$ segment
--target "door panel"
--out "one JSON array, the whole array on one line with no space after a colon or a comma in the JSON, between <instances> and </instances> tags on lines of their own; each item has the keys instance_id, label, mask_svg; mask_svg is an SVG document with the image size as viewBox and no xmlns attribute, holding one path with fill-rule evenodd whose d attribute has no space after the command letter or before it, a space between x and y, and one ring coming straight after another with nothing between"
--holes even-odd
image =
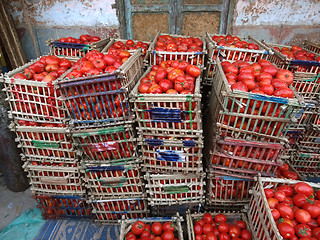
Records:
<instances>
[{"instance_id":1,"label":"door panel","mask_svg":"<svg viewBox=\"0 0 320 240\"><path fill-rule=\"evenodd\" d=\"M133 39L148 41L152 41L153 40L155 35L157 34L158 30L162 32L167 33L169 32L168 15L167 13L136 13L132 15L132 19Z\"/></svg>"},{"instance_id":2,"label":"door panel","mask_svg":"<svg viewBox=\"0 0 320 240\"><path fill-rule=\"evenodd\" d=\"M220 13L218 12L209 13L209 12L205 13L201 13L193 12L194 13L189 13L183 14L182 33L183 35L190 36L204 36L206 32L214 33L218 33L219 31Z\"/></svg>"}]
</instances>

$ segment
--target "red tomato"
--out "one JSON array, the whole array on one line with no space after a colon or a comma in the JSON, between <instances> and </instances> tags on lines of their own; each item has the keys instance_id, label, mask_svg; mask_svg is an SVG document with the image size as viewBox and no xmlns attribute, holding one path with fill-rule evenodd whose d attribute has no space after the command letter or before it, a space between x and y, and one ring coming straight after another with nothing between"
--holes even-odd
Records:
<instances>
[{"instance_id":1,"label":"red tomato","mask_svg":"<svg viewBox=\"0 0 320 240\"><path fill-rule=\"evenodd\" d=\"M278 69L276 66L272 65L269 65L262 67L261 72L269 73L272 77L275 77L277 75Z\"/></svg>"},{"instance_id":2,"label":"red tomato","mask_svg":"<svg viewBox=\"0 0 320 240\"><path fill-rule=\"evenodd\" d=\"M246 229L247 225L246 224L243 220L238 220L236 223L237 226L241 229Z\"/></svg>"},{"instance_id":3,"label":"red tomato","mask_svg":"<svg viewBox=\"0 0 320 240\"><path fill-rule=\"evenodd\" d=\"M208 223L206 223L205 225L204 223L203 230L203 234L207 234L208 232L212 232L214 228L213 228L212 224Z\"/></svg>"},{"instance_id":4,"label":"red tomato","mask_svg":"<svg viewBox=\"0 0 320 240\"><path fill-rule=\"evenodd\" d=\"M218 230L221 232L228 232L229 230L229 225L225 222L221 222L218 227Z\"/></svg>"},{"instance_id":5,"label":"red tomato","mask_svg":"<svg viewBox=\"0 0 320 240\"><path fill-rule=\"evenodd\" d=\"M232 238L239 237L240 237L241 233L241 229L237 226L233 225L231 225L228 232L229 232L229 234Z\"/></svg>"},{"instance_id":6,"label":"red tomato","mask_svg":"<svg viewBox=\"0 0 320 240\"><path fill-rule=\"evenodd\" d=\"M14 78L17 79L23 79L28 80L27 76L26 75L21 73L18 73L14 75Z\"/></svg>"},{"instance_id":7,"label":"red tomato","mask_svg":"<svg viewBox=\"0 0 320 240\"><path fill-rule=\"evenodd\" d=\"M209 213L205 213L203 216L203 220L204 222L209 224L212 223L213 219L212 215Z\"/></svg>"},{"instance_id":8,"label":"red tomato","mask_svg":"<svg viewBox=\"0 0 320 240\"><path fill-rule=\"evenodd\" d=\"M288 238L288 239L292 238L295 234L295 231L292 225L289 224L284 222L282 222L278 224L278 229L280 233L281 236L286 239Z\"/></svg>"},{"instance_id":9,"label":"red tomato","mask_svg":"<svg viewBox=\"0 0 320 240\"><path fill-rule=\"evenodd\" d=\"M294 214L292 208L285 203L279 203L276 207L276 208L280 213L281 217L291 219L293 219L295 215Z\"/></svg>"},{"instance_id":10,"label":"red tomato","mask_svg":"<svg viewBox=\"0 0 320 240\"><path fill-rule=\"evenodd\" d=\"M292 90L286 87L282 88L280 88L275 90L273 93L274 96L286 98L293 98L294 96L294 94Z\"/></svg>"},{"instance_id":11,"label":"red tomato","mask_svg":"<svg viewBox=\"0 0 320 240\"><path fill-rule=\"evenodd\" d=\"M223 232L219 235L219 240L230 240L231 239L229 235L227 233Z\"/></svg>"},{"instance_id":12,"label":"red tomato","mask_svg":"<svg viewBox=\"0 0 320 240\"><path fill-rule=\"evenodd\" d=\"M167 222L165 223L164 223L162 227L163 227L163 231L172 231L173 232L175 228L174 229L174 224L171 222Z\"/></svg>"},{"instance_id":13,"label":"red tomato","mask_svg":"<svg viewBox=\"0 0 320 240\"><path fill-rule=\"evenodd\" d=\"M198 222L196 225L195 223L194 230L195 234L197 234L201 235L203 233L203 229L202 224L201 226Z\"/></svg>"},{"instance_id":14,"label":"red tomato","mask_svg":"<svg viewBox=\"0 0 320 240\"><path fill-rule=\"evenodd\" d=\"M272 80L272 86L276 89L286 88L288 87L287 82L286 84L283 80L275 78L275 79ZM289 170L287 169L279 169L282 170Z\"/></svg>"},{"instance_id":15,"label":"red tomato","mask_svg":"<svg viewBox=\"0 0 320 240\"><path fill-rule=\"evenodd\" d=\"M241 81L242 83L246 85L249 91L255 89L256 87L256 82L253 80L247 79L245 79Z\"/></svg>"},{"instance_id":16,"label":"red tomato","mask_svg":"<svg viewBox=\"0 0 320 240\"><path fill-rule=\"evenodd\" d=\"M300 224L296 226L295 227L295 231L298 237L311 237L312 234L311 229L308 225L304 224Z\"/></svg>"},{"instance_id":17,"label":"red tomato","mask_svg":"<svg viewBox=\"0 0 320 240\"><path fill-rule=\"evenodd\" d=\"M280 217L280 213L277 209L273 209L272 208L271 213L275 221L277 221Z\"/></svg>"},{"instance_id":18,"label":"red tomato","mask_svg":"<svg viewBox=\"0 0 320 240\"><path fill-rule=\"evenodd\" d=\"M317 238L319 236L320 232L320 227L315 227L317 228L313 228L312 231L312 236Z\"/></svg>"},{"instance_id":19,"label":"red tomato","mask_svg":"<svg viewBox=\"0 0 320 240\"><path fill-rule=\"evenodd\" d=\"M174 233L171 231L165 231L161 236L162 240L173 240L174 238Z\"/></svg>"},{"instance_id":20,"label":"red tomato","mask_svg":"<svg viewBox=\"0 0 320 240\"><path fill-rule=\"evenodd\" d=\"M288 70L280 69L276 76L276 78L278 78L282 80L287 83L288 87L289 86L292 84L293 80L293 74L292 72Z\"/></svg>"},{"instance_id":21,"label":"red tomato","mask_svg":"<svg viewBox=\"0 0 320 240\"><path fill-rule=\"evenodd\" d=\"M151 84L149 83L141 83L138 88L138 91L141 93L147 93L149 88L150 88Z\"/></svg>"},{"instance_id":22,"label":"red tomato","mask_svg":"<svg viewBox=\"0 0 320 240\"><path fill-rule=\"evenodd\" d=\"M306 211L302 209L298 209L294 214L295 219L300 223L305 224L307 224L311 219L311 215Z\"/></svg>"},{"instance_id":23,"label":"red tomato","mask_svg":"<svg viewBox=\"0 0 320 240\"><path fill-rule=\"evenodd\" d=\"M303 194L297 194L293 196L293 201L296 206L301 207L307 202L307 197Z\"/></svg>"},{"instance_id":24,"label":"red tomato","mask_svg":"<svg viewBox=\"0 0 320 240\"><path fill-rule=\"evenodd\" d=\"M163 92L162 89L158 84L155 83L151 85L148 90L148 93L157 94L161 94Z\"/></svg>"},{"instance_id":25,"label":"red tomato","mask_svg":"<svg viewBox=\"0 0 320 240\"><path fill-rule=\"evenodd\" d=\"M161 87L163 92L167 92L168 90L173 88L173 85L171 81L166 79L161 80L159 83L158 83L160 87Z\"/></svg>"},{"instance_id":26,"label":"red tomato","mask_svg":"<svg viewBox=\"0 0 320 240\"><path fill-rule=\"evenodd\" d=\"M218 240L216 235L212 232L210 232L206 234L206 240Z\"/></svg>"},{"instance_id":27,"label":"red tomato","mask_svg":"<svg viewBox=\"0 0 320 240\"><path fill-rule=\"evenodd\" d=\"M145 237L150 237L150 232L145 230L141 233L140 237L142 238Z\"/></svg>"},{"instance_id":28,"label":"red tomato","mask_svg":"<svg viewBox=\"0 0 320 240\"><path fill-rule=\"evenodd\" d=\"M130 232L126 234L126 238L124 239L129 240L136 240L136 236L131 232Z\"/></svg>"},{"instance_id":29,"label":"red tomato","mask_svg":"<svg viewBox=\"0 0 320 240\"><path fill-rule=\"evenodd\" d=\"M255 78L253 74L251 73L250 73L243 72L239 74L237 79L239 80L237 81L242 81L247 79L248 80L252 80L253 82Z\"/></svg>"},{"instance_id":30,"label":"red tomato","mask_svg":"<svg viewBox=\"0 0 320 240\"><path fill-rule=\"evenodd\" d=\"M163 231L163 228L161 223L159 222L154 222L151 226L151 230L153 234L157 235L161 235Z\"/></svg>"},{"instance_id":31,"label":"red tomato","mask_svg":"<svg viewBox=\"0 0 320 240\"><path fill-rule=\"evenodd\" d=\"M190 65L186 67L186 73L193 77L198 78L196 77L200 76L201 72L201 69L196 66L192 65Z\"/></svg>"},{"instance_id":32,"label":"red tomato","mask_svg":"<svg viewBox=\"0 0 320 240\"><path fill-rule=\"evenodd\" d=\"M136 235L140 235L144 230L145 228L145 224L141 221L136 221L132 226L131 232Z\"/></svg>"},{"instance_id":33,"label":"red tomato","mask_svg":"<svg viewBox=\"0 0 320 240\"><path fill-rule=\"evenodd\" d=\"M245 229L243 229L241 233L241 239L246 240L251 240L252 239L252 235L249 230Z\"/></svg>"},{"instance_id":34,"label":"red tomato","mask_svg":"<svg viewBox=\"0 0 320 240\"><path fill-rule=\"evenodd\" d=\"M269 65L272 65L270 61L269 63L269 61L264 59L260 59L258 62L258 64L262 67Z\"/></svg>"},{"instance_id":35,"label":"red tomato","mask_svg":"<svg viewBox=\"0 0 320 240\"><path fill-rule=\"evenodd\" d=\"M231 86L231 90L235 90L234 89L241 91L248 92L248 88L245 84L241 82L238 82L232 85Z\"/></svg>"},{"instance_id":36,"label":"red tomato","mask_svg":"<svg viewBox=\"0 0 320 240\"><path fill-rule=\"evenodd\" d=\"M256 76L256 80L259 82L265 79L267 79L272 80L272 76L268 73L265 72L261 73Z\"/></svg>"},{"instance_id":37,"label":"red tomato","mask_svg":"<svg viewBox=\"0 0 320 240\"><path fill-rule=\"evenodd\" d=\"M320 206L316 204L312 204L308 202L307 202L303 204L302 208L308 212L311 216L313 218L318 218L316 217L320 216Z\"/></svg>"},{"instance_id":38,"label":"red tomato","mask_svg":"<svg viewBox=\"0 0 320 240\"><path fill-rule=\"evenodd\" d=\"M168 74L166 70L164 69L158 69L156 72L156 73L154 77L154 79L156 82L157 83L166 78Z\"/></svg>"},{"instance_id":39,"label":"red tomato","mask_svg":"<svg viewBox=\"0 0 320 240\"><path fill-rule=\"evenodd\" d=\"M222 222L226 222L227 220L226 216L223 214L217 214L214 218L215 222L218 223Z\"/></svg>"},{"instance_id":40,"label":"red tomato","mask_svg":"<svg viewBox=\"0 0 320 240\"><path fill-rule=\"evenodd\" d=\"M267 201L270 208L270 209L274 209L278 204L279 203L278 199L272 198L268 198Z\"/></svg>"},{"instance_id":41,"label":"red tomato","mask_svg":"<svg viewBox=\"0 0 320 240\"><path fill-rule=\"evenodd\" d=\"M286 185L280 185L282 186L278 186L277 189L277 190L281 190L285 193L287 197L291 197L293 194L293 190L290 186Z\"/></svg>"},{"instance_id":42,"label":"red tomato","mask_svg":"<svg viewBox=\"0 0 320 240\"><path fill-rule=\"evenodd\" d=\"M260 90L264 92L264 93L268 95L272 95L274 91L274 89L272 85L265 85L261 87Z\"/></svg>"},{"instance_id":43,"label":"red tomato","mask_svg":"<svg viewBox=\"0 0 320 240\"><path fill-rule=\"evenodd\" d=\"M293 188L296 193L300 193L303 194L308 197L312 195L314 192L312 187L308 184L304 182L298 182L300 183L296 183Z\"/></svg>"},{"instance_id":44,"label":"red tomato","mask_svg":"<svg viewBox=\"0 0 320 240\"><path fill-rule=\"evenodd\" d=\"M231 64L226 66L225 66L223 70L225 74L229 73L233 73L237 75L238 75L239 71L238 68Z\"/></svg>"},{"instance_id":45,"label":"red tomato","mask_svg":"<svg viewBox=\"0 0 320 240\"><path fill-rule=\"evenodd\" d=\"M272 189L268 188L266 188L265 190L264 188L265 195L267 199L270 198L272 198L274 195L274 191Z\"/></svg>"},{"instance_id":46,"label":"red tomato","mask_svg":"<svg viewBox=\"0 0 320 240\"><path fill-rule=\"evenodd\" d=\"M282 202L285 201L286 197L286 194L281 190L276 190L274 194L274 198L278 199L280 201L278 202Z\"/></svg>"}]
</instances>

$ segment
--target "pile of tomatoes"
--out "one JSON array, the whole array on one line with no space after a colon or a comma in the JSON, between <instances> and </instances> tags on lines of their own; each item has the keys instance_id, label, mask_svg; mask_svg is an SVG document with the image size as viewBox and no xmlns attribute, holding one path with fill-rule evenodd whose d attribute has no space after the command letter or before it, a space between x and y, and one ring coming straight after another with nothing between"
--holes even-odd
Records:
<instances>
[{"instance_id":1,"label":"pile of tomatoes","mask_svg":"<svg viewBox=\"0 0 320 240\"><path fill-rule=\"evenodd\" d=\"M232 63L228 61L220 62L228 82L232 90L236 89L242 91L247 92L251 92L256 94L271 95L278 97L289 98L294 98L294 93L289 87L293 81L293 74L290 70L279 69L268 61L261 58L257 63L250 63L239 60Z\"/></svg>"},{"instance_id":2,"label":"pile of tomatoes","mask_svg":"<svg viewBox=\"0 0 320 240\"><path fill-rule=\"evenodd\" d=\"M131 38L124 43L121 41L116 41L113 45L109 47L109 51L112 50L126 50L130 51L131 50L142 49L143 53L144 56L149 47L149 45L148 43L144 43L140 41L139 41L135 43Z\"/></svg>"},{"instance_id":3,"label":"pile of tomatoes","mask_svg":"<svg viewBox=\"0 0 320 240\"><path fill-rule=\"evenodd\" d=\"M190 37L186 38L178 37L173 37L169 35L160 35L157 40L155 50L157 51L178 52L201 52L203 48L203 42L198 38Z\"/></svg>"},{"instance_id":4,"label":"pile of tomatoes","mask_svg":"<svg viewBox=\"0 0 320 240\"><path fill-rule=\"evenodd\" d=\"M232 223L227 223L227 219L226 215L222 214L218 214L213 217L210 213L205 213L202 218L194 223L195 240L204 240L202 239L209 240L234 240L238 239L247 240L251 240L252 236L251 232L247 229L247 225L243 220L239 220Z\"/></svg>"},{"instance_id":5,"label":"pile of tomatoes","mask_svg":"<svg viewBox=\"0 0 320 240\"><path fill-rule=\"evenodd\" d=\"M60 58L56 56L48 55L50 56L44 56L39 59L39 60L28 67L24 69L24 73L18 73L14 75L14 78L18 79L22 79L42 82L51 83L56 79L59 77L74 65L74 62L64 58Z\"/></svg>"},{"instance_id":6,"label":"pile of tomatoes","mask_svg":"<svg viewBox=\"0 0 320 240\"><path fill-rule=\"evenodd\" d=\"M89 216L91 215L91 211L88 206L86 202L87 201L80 201L77 199L66 199L56 198L48 196L39 196L37 199L38 203L39 201L39 206L44 209L45 213L49 215L48 217L59 217L60 215L64 215L71 216L69 215L84 216Z\"/></svg>"},{"instance_id":7,"label":"pile of tomatoes","mask_svg":"<svg viewBox=\"0 0 320 240\"><path fill-rule=\"evenodd\" d=\"M152 66L152 69L145 77L141 79L140 84L138 89L140 93L155 94L159 94L163 93L170 94L190 94L194 93L195 87L195 79L201 75L201 69L196 66L192 65L184 60L169 60L167 61L161 61L160 65L156 65Z\"/></svg>"},{"instance_id":8,"label":"pile of tomatoes","mask_svg":"<svg viewBox=\"0 0 320 240\"><path fill-rule=\"evenodd\" d=\"M155 222L150 225L143 222L139 220L132 224L131 231L126 234L125 239L126 240L178 240L176 236L174 235L177 235L177 231L175 225L171 222L167 222L163 223L159 222Z\"/></svg>"},{"instance_id":9,"label":"pile of tomatoes","mask_svg":"<svg viewBox=\"0 0 320 240\"><path fill-rule=\"evenodd\" d=\"M90 44L94 42L100 41L101 39L100 37L86 34L87 35L81 35L79 38L79 39L71 37L63 37L58 40L58 42L70 43L81 44Z\"/></svg>"},{"instance_id":10,"label":"pile of tomatoes","mask_svg":"<svg viewBox=\"0 0 320 240\"><path fill-rule=\"evenodd\" d=\"M281 178L285 178L289 179L298 180L298 174L293 171L291 171L288 165L288 164L285 163L281 166L280 166L277 172L277 177Z\"/></svg>"},{"instance_id":11,"label":"pile of tomatoes","mask_svg":"<svg viewBox=\"0 0 320 240\"><path fill-rule=\"evenodd\" d=\"M283 55L292 60L296 60L311 61L320 61L320 57L316 57L314 53L311 53L302 49L302 48L295 45L294 44L291 48L287 47L282 47L281 49L278 47L272 47Z\"/></svg>"},{"instance_id":12,"label":"pile of tomatoes","mask_svg":"<svg viewBox=\"0 0 320 240\"><path fill-rule=\"evenodd\" d=\"M297 240L307 240L320 239L320 190L315 191L308 183L300 182L291 186L284 184L279 185L275 189L265 188L264 191L269 206L271 210L271 213L281 235L284 239Z\"/></svg>"},{"instance_id":13,"label":"pile of tomatoes","mask_svg":"<svg viewBox=\"0 0 320 240\"><path fill-rule=\"evenodd\" d=\"M66 77L71 79L78 78L83 76L98 75L104 73L111 73L118 69L131 55L127 50L110 49L106 55L96 50L93 50L85 54L85 56L79 59L73 67L72 72L68 73Z\"/></svg>"},{"instance_id":14,"label":"pile of tomatoes","mask_svg":"<svg viewBox=\"0 0 320 240\"><path fill-rule=\"evenodd\" d=\"M251 43L246 42L248 41L243 41L237 36L225 35L227 36L221 35L214 35L212 38L213 41L219 46L223 46L237 48L250 49L255 50L259 50L259 46L257 44Z\"/></svg>"}]
</instances>

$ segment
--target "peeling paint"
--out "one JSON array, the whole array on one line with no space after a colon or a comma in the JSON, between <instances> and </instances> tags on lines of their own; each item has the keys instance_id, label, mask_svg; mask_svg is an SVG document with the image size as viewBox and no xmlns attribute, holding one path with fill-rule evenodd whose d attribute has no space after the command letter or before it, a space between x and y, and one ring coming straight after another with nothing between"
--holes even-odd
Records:
<instances>
[{"instance_id":1,"label":"peeling paint","mask_svg":"<svg viewBox=\"0 0 320 240\"><path fill-rule=\"evenodd\" d=\"M31 22L39 26L44 25L48 27L57 26L76 26L89 27L114 26L118 25L118 20L116 14L116 10L110 6L116 1L112 0L71 0L40 0L34 1L26 1L26 5ZM21 2L16 0L12 1L8 1L10 11L17 24L24 24Z\"/></svg>"},{"instance_id":2,"label":"peeling paint","mask_svg":"<svg viewBox=\"0 0 320 240\"><path fill-rule=\"evenodd\" d=\"M258 1L246 0L238 0L235 9L236 12L234 21L235 25L290 25L319 25L320 19L320 7L319 0L285 0L287 1L279 0L262 0Z\"/></svg>"}]
</instances>

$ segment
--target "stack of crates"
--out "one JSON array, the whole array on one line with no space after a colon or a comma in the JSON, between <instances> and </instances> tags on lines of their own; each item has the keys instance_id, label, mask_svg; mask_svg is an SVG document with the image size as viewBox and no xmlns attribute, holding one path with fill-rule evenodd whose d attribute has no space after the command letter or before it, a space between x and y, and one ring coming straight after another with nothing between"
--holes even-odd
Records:
<instances>
[{"instance_id":1,"label":"stack of crates","mask_svg":"<svg viewBox=\"0 0 320 240\"><path fill-rule=\"evenodd\" d=\"M131 93L130 98L133 103L134 111L136 115L137 124L138 142L140 149L140 157L146 183L146 188L148 195L148 203L151 208L153 215L167 215L169 212L174 213L179 209L179 213L184 214L187 208L194 208L198 209L199 204L204 204L204 177L202 161L202 153L203 145L201 111L201 96L200 91L201 75L195 81L195 90L194 94L185 95L183 94L145 94L139 93L138 89L140 81L136 84ZM150 46L145 59L149 65L142 78L146 76L151 70L152 66L164 61L183 59L194 65L202 64L205 56L205 42L202 52L160 52L155 50L156 42L161 33L158 33ZM169 35L172 37L183 37L185 36Z\"/></svg>"},{"instance_id":2,"label":"stack of crates","mask_svg":"<svg viewBox=\"0 0 320 240\"><path fill-rule=\"evenodd\" d=\"M259 174L271 177L276 176L278 167L282 165L281 157L287 146L287 139L285 131L287 125L294 122L294 118L304 101L295 93L294 99L288 99L277 97L231 90L220 63L225 60L231 62L242 60L251 63L262 59L269 59L272 53L265 48L258 50L252 50L217 46L212 39L212 35L207 35L209 59L215 60L207 64L208 70L213 69L211 93L205 119L205 146L204 155L207 165L207 205L217 209L227 205L231 207L241 209L244 205L249 203L250 198L249 189L254 185L253 178ZM258 43L253 38L249 38L255 43Z\"/></svg>"},{"instance_id":3,"label":"stack of crates","mask_svg":"<svg viewBox=\"0 0 320 240\"><path fill-rule=\"evenodd\" d=\"M139 218L147 216L147 208L143 180L141 176L139 162L137 158L137 142L134 125L134 116L129 101L129 94L142 74L143 62L141 49L133 52L127 61L113 73L102 74L70 79L65 78L58 81L57 88L61 91L63 100L69 119L69 124L71 136L81 162L81 171L84 176L84 183L86 188L88 200L90 202L95 219L101 222L116 222L121 219L123 215L130 218ZM108 53L109 44L101 52Z\"/></svg>"},{"instance_id":4,"label":"stack of crates","mask_svg":"<svg viewBox=\"0 0 320 240\"><path fill-rule=\"evenodd\" d=\"M320 47L313 43L308 41L304 41L304 45L301 49L314 57L314 60L310 61L304 60L292 60L277 50L284 48L291 49L291 46L262 42L263 45L270 48L274 53L270 60L280 66L293 72L294 74L294 80L292 85L300 96L303 97L305 103L296 116L297 122L288 126L286 130L288 137L289 135L290 148L286 157L290 164L304 177L315 177L319 176L320 170L319 160L320 154L319 148L320 146L320 130L319 126L320 102L320 63L318 60L320 57Z\"/></svg>"},{"instance_id":5,"label":"stack of crates","mask_svg":"<svg viewBox=\"0 0 320 240\"><path fill-rule=\"evenodd\" d=\"M16 139L18 146L22 151L23 168L27 173L31 187L31 191L34 195L33 198L37 201L37 205L40 209L44 218L49 219L53 219L65 217L73 217L86 218L91 217L91 213L90 208L84 197L85 191L82 175L78 159L76 155L76 150L73 145L71 136L67 126L67 113L60 98L61 92L55 89L55 84L23 79L17 79L16 73L24 73L25 69L45 58L41 58L30 62L25 65L7 73L3 78L4 88L10 108L9 112L9 116L13 121L9 128L16 133Z\"/></svg>"}]
</instances>

